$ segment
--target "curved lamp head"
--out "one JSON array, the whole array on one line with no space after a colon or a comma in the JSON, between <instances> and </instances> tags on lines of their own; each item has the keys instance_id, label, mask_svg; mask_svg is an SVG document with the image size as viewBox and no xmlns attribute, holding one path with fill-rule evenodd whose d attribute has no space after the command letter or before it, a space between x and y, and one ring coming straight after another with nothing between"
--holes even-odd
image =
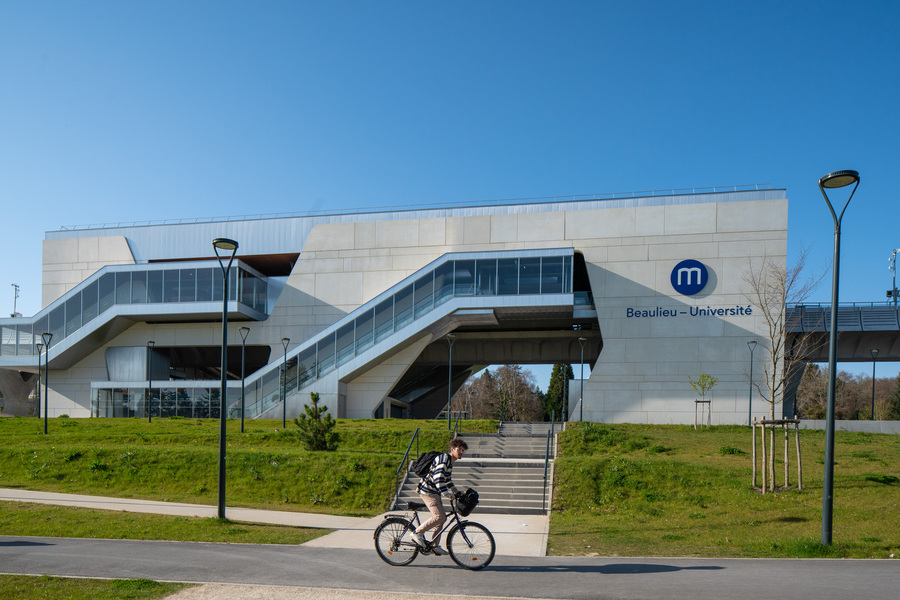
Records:
<instances>
[{"instance_id":1,"label":"curved lamp head","mask_svg":"<svg viewBox=\"0 0 900 600\"><path fill-rule=\"evenodd\" d=\"M228 251L233 251L237 249L239 245L236 241L226 238L215 238L212 243L213 246L218 249Z\"/></svg>"},{"instance_id":2,"label":"curved lamp head","mask_svg":"<svg viewBox=\"0 0 900 600\"><path fill-rule=\"evenodd\" d=\"M43 340L45 348L49 350L50 346L50 342L54 334L50 333L42 333L41 336Z\"/></svg>"},{"instance_id":3,"label":"curved lamp head","mask_svg":"<svg viewBox=\"0 0 900 600\"><path fill-rule=\"evenodd\" d=\"M757 344L757 341L755 340L750 340L752 341L748 341L747 344L751 351L752 352L755 348Z\"/></svg>"},{"instance_id":4,"label":"curved lamp head","mask_svg":"<svg viewBox=\"0 0 900 600\"><path fill-rule=\"evenodd\" d=\"M153 349L155 345L155 341L151 340L146 343L148 349Z\"/></svg>"},{"instance_id":5,"label":"curved lamp head","mask_svg":"<svg viewBox=\"0 0 900 600\"><path fill-rule=\"evenodd\" d=\"M879 354L880 350L876 348L870 350L870 353L873 359L874 360L877 356Z\"/></svg>"},{"instance_id":6,"label":"curved lamp head","mask_svg":"<svg viewBox=\"0 0 900 600\"><path fill-rule=\"evenodd\" d=\"M831 173L819 179L820 187L831 189L844 187L859 182L859 176L858 172L851 170L844 170Z\"/></svg>"},{"instance_id":7,"label":"curved lamp head","mask_svg":"<svg viewBox=\"0 0 900 600\"><path fill-rule=\"evenodd\" d=\"M242 342L245 342L250 331L249 327L244 326L239 329L239 332L242 338Z\"/></svg>"},{"instance_id":8,"label":"curved lamp head","mask_svg":"<svg viewBox=\"0 0 900 600\"><path fill-rule=\"evenodd\" d=\"M286 338L282 338L282 343L285 350L285 353L290 341L290 339L285 337Z\"/></svg>"}]
</instances>

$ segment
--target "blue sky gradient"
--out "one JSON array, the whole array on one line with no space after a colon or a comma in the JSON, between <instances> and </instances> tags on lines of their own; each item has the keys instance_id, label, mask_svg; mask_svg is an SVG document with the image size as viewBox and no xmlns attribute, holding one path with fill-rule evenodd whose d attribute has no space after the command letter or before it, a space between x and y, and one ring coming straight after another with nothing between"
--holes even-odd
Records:
<instances>
[{"instance_id":1,"label":"blue sky gradient","mask_svg":"<svg viewBox=\"0 0 900 600\"><path fill-rule=\"evenodd\" d=\"M31 315L40 308L41 243L44 232L69 225L214 216L767 183L786 190L790 200L789 253L809 246L811 273L831 268L833 222L816 185L819 177L841 168L859 170L862 181L842 224L841 301L883 302L892 282L887 259L900 242L897 231L900 44L896 40L900 3L889 1L845 2L456 2L452 3L384 2L29 2L14 0L0 4L0 196L6 217L0 243L0 299L4 313L12 312L13 282L21 286L18 311ZM812 300L830 302L830 274Z\"/></svg>"}]
</instances>

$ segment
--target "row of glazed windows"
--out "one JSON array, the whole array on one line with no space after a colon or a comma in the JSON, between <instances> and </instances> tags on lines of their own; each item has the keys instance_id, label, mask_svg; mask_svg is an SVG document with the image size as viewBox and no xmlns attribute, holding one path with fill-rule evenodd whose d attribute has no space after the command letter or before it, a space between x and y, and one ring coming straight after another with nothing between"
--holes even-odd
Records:
<instances>
[{"instance_id":1,"label":"row of glazed windows","mask_svg":"<svg viewBox=\"0 0 900 600\"><path fill-rule=\"evenodd\" d=\"M122 271L106 273L87 285L80 291L34 322L0 326L0 356L33 356L37 354L36 344L42 343L41 333L52 333L51 348L114 305L222 301L223 289L223 273L220 267L205 268L192 268ZM262 313L267 311L267 281L239 267L232 267L229 276L229 301L236 300Z\"/></svg>"},{"instance_id":2,"label":"row of glazed windows","mask_svg":"<svg viewBox=\"0 0 900 600\"><path fill-rule=\"evenodd\" d=\"M280 373L285 370L284 395L290 394L312 380L323 376L454 297L527 295L572 293L572 256L535 257L452 260L444 263L335 329L281 363L275 363L259 378L247 383L246 392L248 417L255 417L281 401Z\"/></svg>"}]
</instances>

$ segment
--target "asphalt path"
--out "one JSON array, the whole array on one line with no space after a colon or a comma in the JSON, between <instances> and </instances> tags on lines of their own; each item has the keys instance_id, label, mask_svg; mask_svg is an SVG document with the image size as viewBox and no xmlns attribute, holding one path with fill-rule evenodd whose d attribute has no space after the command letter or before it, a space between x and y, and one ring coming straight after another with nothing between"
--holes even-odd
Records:
<instances>
[{"instance_id":1,"label":"asphalt path","mask_svg":"<svg viewBox=\"0 0 900 600\"><path fill-rule=\"evenodd\" d=\"M642 599L695 600L699 598L805 600L888 599L900 596L900 560L689 559L673 558L497 557L484 571L472 572L457 567L449 557L420 556L408 567L392 567L381 561L373 550L261 545L0 536L0 571L7 573L99 578L146 578L161 581L288 586L413 593L428 592L452 595L535 598Z\"/></svg>"}]
</instances>

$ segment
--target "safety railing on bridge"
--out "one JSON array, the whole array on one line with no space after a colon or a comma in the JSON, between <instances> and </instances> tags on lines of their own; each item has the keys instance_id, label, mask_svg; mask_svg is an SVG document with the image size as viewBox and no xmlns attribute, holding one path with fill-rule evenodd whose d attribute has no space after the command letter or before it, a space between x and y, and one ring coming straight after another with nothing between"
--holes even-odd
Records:
<instances>
[{"instance_id":1,"label":"safety railing on bridge","mask_svg":"<svg viewBox=\"0 0 900 600\"><path fill-rule=\"evenodd\" d=\"M871 331L900 330L900 307L878 303L847 303L838 305L838 331ZM830 331L831 323L831 305L822 303L790 305L786 309L786 327L789 332L825 332Z\"/></svg>"}]
</instances>

